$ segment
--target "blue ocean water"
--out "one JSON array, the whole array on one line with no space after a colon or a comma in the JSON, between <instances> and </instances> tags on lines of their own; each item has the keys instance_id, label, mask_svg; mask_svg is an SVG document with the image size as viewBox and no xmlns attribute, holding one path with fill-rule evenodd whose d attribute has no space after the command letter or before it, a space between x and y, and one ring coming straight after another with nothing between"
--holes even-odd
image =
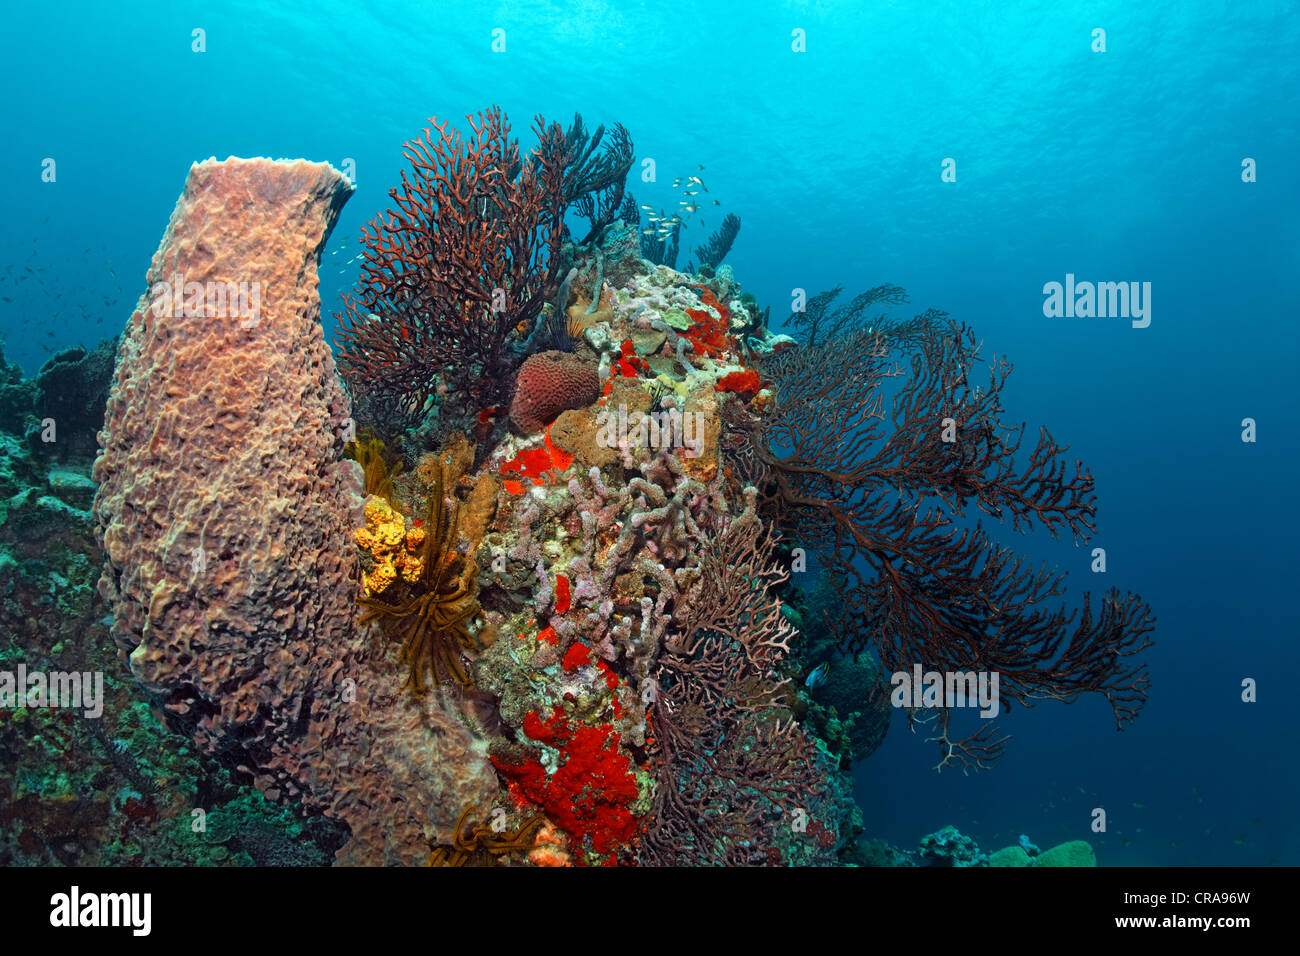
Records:
<instances>
[{"instance_id":1,"label":"blue ocean water","mask_svg":"<svg viewBox=\"0 0 1300 956\"><path fill-rule=\"evenodd\" d=\"M1151 699L1136 724L1118 735L1105 701L1047 704L1003 718L1015 738L996 770L976 776L932 772L936 751L896 723L882 750L856 770L868 833L903 846L950 822L992 850L1026 833L1038 845L1089 838L1103 864L1300 864L1294 806L1300 772L1291 747L1300 619L1294 596L1298 445L1291 392L1300 355L1300 183L1297 179L1300 12L1293 3L771 3L627 3L377 4L322 3L69 3L10 9L0 39L0 74L4 75L0 327L8 357L31 373L57 348L116 335L129 314L190 163L208 157L269 155L355 163L357 186L331 241L321 290L328 310L356 278L356 237L405 167L400 145L426 124L501 104L526 143L532 115L627 125L640 158L654 158L659 182L630 184L639 202L670 204L672 177L701 172L722 207L684 235L682 260L732 211L744 221L729 261L742 285L783 316L797 287L812 293L843 282L847 294L887 282L908 288L914 309L941 308L976 329L988 355L1008 355L1017 367L1003 396L1011 417L1050 428L1096 475L1105 575L1091 575L1089 551L1040 537L1003 536L1029 559L1069 569L1072 594L1113 586L1139 591L1158 614ZM1070 274L1081 280L1151 282L1151 322L1045 317L1043 286ZM1107 809L1107 833L1089 829L1095 807ZM1258 680L1258 703L1241 701L1245 678ZM1258 422L1258 442L1240 440L1244 418ZM44 159L56 160L56 182L41 181ZM192 51L192 30L204 30L206 52ZM1243 182L1244 159L1254 160L1258 181ZM955 161L956 181L943 181L944 160ZM1094 29L1105 30L1105 52L1094 51ZM494 30L504 30L504 52L493 52Z\"/></svg>"}]
</instances>

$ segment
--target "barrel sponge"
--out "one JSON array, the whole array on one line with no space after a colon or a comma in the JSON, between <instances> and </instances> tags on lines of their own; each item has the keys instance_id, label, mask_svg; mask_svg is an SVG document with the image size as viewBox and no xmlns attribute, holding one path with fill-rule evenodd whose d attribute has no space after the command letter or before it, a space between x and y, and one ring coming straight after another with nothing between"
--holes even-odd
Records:
<instances>
[{"instance_id":1,"label":"barrel sponge","mask_svg":"<svg viewBox=\"0 0 1300 956\"><path fill-rule=\"evenodd\" d=\"M361 579L354 529L365 523L361 468L343 455L352 413L320 325L318 256L352 188L328 163L231 159L194 164L146 278L148 286L122 334L93 476L98 486L93 509L106 559L99 590L111 608L120 657L171 725L245 775L271 799L297 800L346 824L352 839L339 851L339 862L378 864L424 861L428 839L447 841L466 803L488 801L498 790L493 772L453 702L432 695L416 703L400 692L400 662L374 648L357 622Z\"/></svg>"},{"instance_id":2,"label":"barrel sponge","mask_svg":"<svg viewBox=\"0 0 1300 956\"><path fill-rule=\"evenodd\" d=\"M564 411L586 407L599 399L601 385L597 368L569 354L557 351L547 351L530 356L519 369L510 415L513 422L524 432L535 432L542 429Z\"/></svg>"}]
</instances>

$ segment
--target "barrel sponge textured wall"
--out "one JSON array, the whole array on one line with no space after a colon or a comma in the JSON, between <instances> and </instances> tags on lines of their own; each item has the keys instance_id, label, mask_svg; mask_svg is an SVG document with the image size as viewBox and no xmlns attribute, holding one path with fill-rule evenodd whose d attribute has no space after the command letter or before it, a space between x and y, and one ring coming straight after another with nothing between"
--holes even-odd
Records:
<instances>
[{"instance_id":1,"label":"barrel sponge textured wall","mask_svg":"<svg viewBox=\"0 0 1300 956\"><path fill-rule=\"evenodd\" d=\"M353 187L328 163L233 159L194 164L148 274L148 286L122 335L94 475L98 487L94 510L107 559L99 588L113 609L115 638L125 663L173 726L241 768L271 798L296 798L349 824L353 839L339 853L345 863L421 862L427 838L447 835L464 804L495 793L495 778L451 700L402 696L395 662L356 626L360 575L351 531L363 522L360 467L342 456L352 411L321 330L317 267L322 247Z\"/></svg>"}]
</instances>

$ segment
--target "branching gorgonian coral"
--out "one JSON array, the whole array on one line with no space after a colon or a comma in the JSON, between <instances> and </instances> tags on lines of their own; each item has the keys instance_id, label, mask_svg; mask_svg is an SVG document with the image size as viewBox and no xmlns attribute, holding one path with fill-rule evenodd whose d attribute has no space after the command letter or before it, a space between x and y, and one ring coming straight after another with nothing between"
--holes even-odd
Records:
<instances>
[{"instance_id":1,"label":"branching gorgonian coral","mask_svg":"<svg viewBox=\"0 0 1300 956\"><path fill-rule=\"evenodd\" d=\"M795 632L782 613L773 589L789 576L772 562L774 539L755 514L751 492L746 510L732 520L721 519L698 543L698 576L678 602L678 613L666 633L657 662L653 723L659 767L652 823L643 840L641 859L653 865L749 865L763 861L766 849L774 844L769 832L791 811L806 806L819 778L814 769L815 747L783 705L786 682L775 675Z\"/></svg>"},{"instance_id":2,"label":"branching gorgonian coral","mask_svg":"<svg viewBox=\"0 0 1300 956\"><path fill-rule=\"evenodd\" d=\"M842 612L830 623L846 652L874 648L887 671L997 672L1002 703L1055 699L1070 701L1089 691L1107 697L1122 728L1144 704L1149 678L1137 655L1149 645L1154 616L1140 597L1111 590L1095 605L1087 596L1080 612L1053 601L1063 595L1063 575L1031 567L965 517L978 510L1023 532L1037 526L1085 543L1094 531L1094 480L1078 461L1067 467L1064 449L1043 428L1032 448L1024 448L1025 426L1006 427L1000 393L1012 366L996 359L983 385L974 378L978 347L973 334L935 311L906 322L887 321L817 339L817 322L808 327L809 344L775 356L761 368L774 393L774 408L761 418L731 405L728 443L737 475L760 488L761 511L810 546L833 572ZM935 736L944 750L940 766L985 767L1001 753L1004 742L991 727L958 742L949 737L950 711L940 706ZM900 298L902 290L884 286L865 295L873 301ZM850 316L839 316L830 326L843 329ZM831 296L818 309L824 318Z\"/></svg>"},{"instance_id":3,"label":"branching gorgonian coral","mask_svg":"<svg viewBox=\"0 0 1300 956\"><path fill-rule=\"evenodd\" d=\"M365 228L362 278L354 295L346 297L338 338L340 369L362 406L393 406L411 416L436 395L474 410L500 404L517 358L510 345L524 342L545 300L555 292L565 204L563 181L567 152L563 130L536 118L538 145L525 162L500 108L494 107L470 119L470 137L433 120L423 136L405 144L412 170L390 194L397 206Z\"/></svg>"}]
</instances>

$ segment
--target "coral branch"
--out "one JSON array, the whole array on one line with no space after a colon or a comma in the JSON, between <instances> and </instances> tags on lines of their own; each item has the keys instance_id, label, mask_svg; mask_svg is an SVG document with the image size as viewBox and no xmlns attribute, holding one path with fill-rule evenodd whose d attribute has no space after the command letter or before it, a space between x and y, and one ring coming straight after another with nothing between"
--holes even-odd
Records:
<instances>
[{"instance_id":1,"label":"coral branch","mask_svg":"<svg viewBox=\"0 0 1300 956\"><path fill-rule=\"evenodd\" d=\"M769 831L785 812L807 806L817 786L813 745L798 725L784 715L780 700L787 683L773 676L794 632L772 590L789 575L772 564L773 538L770 530L764 530L755 512L752 492L745 512L698 541L699 571L691 587L677 601L678 617L665 636L655 675L657 688L653 719L660 762L652 825L643 840L642 860L657 865L712 864L745 865L761 861L763 849L772 844Z\"/></svg>"},{"instance_id":2,"label":"coral branch","mask_svg":"<svg viewBox=\"0 0 1300 956\"><path fill-rule=\"evenodd\" d=\"M407 142L405 153L413 169L390 194L397 208L371 222L362 233L365 250L362 279L354 295L345 297L339 332L340 368L355 394L381 396L401 407L422 407L433 395L466 399L474 409L500 404L515 360L507 345L524 341L546 298L554 295L563 217L564 136L557 123L548 129L540 117L534 123L539 145L524 162L501 109L494 107L469 120L469 137L432 120L423 137Z\"/></svg>"},{"instance_id":3,"label":"coral branch","mask_svg":"<svg viewBox=\"0 0 1300 956\"><path fill-rule=\"evenodd\" d=\"M739 217L730 213L725 216L719 229L713 232L706 243L696 248L695 255L699 262L699 268L708 267L714 270L725 259L739 232L742 223Z\"/></svg>"},{"instance_id":4,"label":"coral branch","mask_svg":"<svg viewBox=\"0 0 1300 956\"><path fill-rule=\"evenodd\" d=\"M731 452L736 476L759 487L763 510L812 547L819 548L841 599L841 615L831 623L846 651L875 647L885 671L906 670L918 662L927 670L999 672L1004 700L1028 703L1047 698L1071 701L1087 691L1106 695L1121 727L1136 716L1144 701L1149 678L1133 656L1148 646L1154 618L1137 596L1108 593L1094 622L1086 596L1079 625L1065 641L1076 612L1046 603L1063 595L1062 575L1029 568L976 525L958 528L972 506L1018 531L1044 527L1054 537L1065 530L1079 543L1094 533L1095 496L1092 476L1043 430L1027 458L1021 453L1024 427L1004 427L1001 392L1012 365L996 358L983 386L971 382L979 351L974 335L935 311L901 322L858 328L779 354L762 366L762 379L771 381L776 403L771 414L762 419L735 405L728 407ZM825 326L826 309L839 290L821 296L807 325L809 343L822 328L839 328L861 311L858 299ZM953 748L970 766L985 766L1001 752L985 732ZM869 301L901 300L902 291L885 285L864 295Z\"/></svg>"},{"instance_id":5,"label":"coral branch","mask_svg":"<svg viewBox=\"0 0 1300 956\"><path fill-rule=\"evenodd\" d=\"M615 124L603 151L597 151L607 131L602 124L593 134L588 134L580 114L575 114L574 121L565 136L569 156L564 177L565 201L590 222L590 229L582 241L584 245L597 238L603 229L617 217L627 213L624 198L626 177L634 159L633 143L627 129L620 124Z\"/></svg>"}]
</instances>

